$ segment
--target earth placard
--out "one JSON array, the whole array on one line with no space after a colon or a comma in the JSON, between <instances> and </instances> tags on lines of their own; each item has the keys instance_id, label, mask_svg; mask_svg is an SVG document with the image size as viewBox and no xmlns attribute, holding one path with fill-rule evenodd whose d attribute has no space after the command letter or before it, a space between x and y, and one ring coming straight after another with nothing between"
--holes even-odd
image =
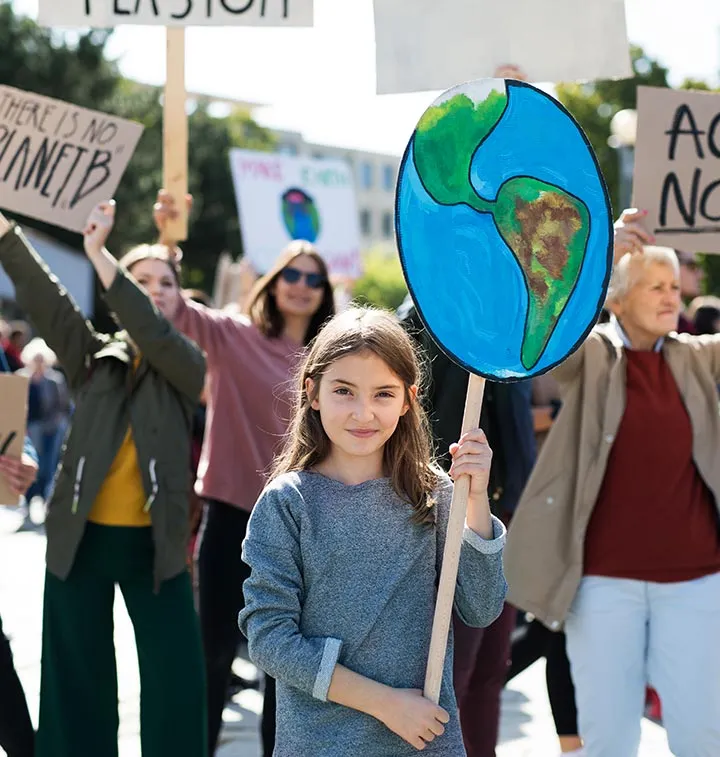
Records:
<instances>
[{"instance_id":1,"label":"earth placard","mask_svg":"<svg viewBox=\"0 0 720 757\"><path fill-rule=\"evenodd\" d=\"M450 358L471 372L496 381L514 381L545 373L578 348L596 321L605 300L612 263L612 214L608 193L595 156L583 131L562 105L542 90L516 80L484 79L457 86L444 93L425 111L410 140L400 168L396 198L396 228L401 261L410 292L426 328Z\"/></svg>"},{"instance_id":2,"label":"earth placard","mask_svg":"<svg viewBox=\"0 0 720 757\"><path fill-rule=\"evenodd\" d=\"M333 159L319 159L238 149L232 149L229 155L237 200L244 253L257 272L264 273L271 268L278 255L291 240L306 240L314 244L325 260L331 273L340 277L357 278L361 273L359 220L352 167L345 161Z\"/></svg>"}]
</instances>

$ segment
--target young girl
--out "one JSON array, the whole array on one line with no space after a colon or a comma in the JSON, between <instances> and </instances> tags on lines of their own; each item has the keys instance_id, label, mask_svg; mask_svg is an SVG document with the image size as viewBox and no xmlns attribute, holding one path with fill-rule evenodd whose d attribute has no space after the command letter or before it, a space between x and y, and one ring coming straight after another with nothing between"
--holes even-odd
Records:
<instances>
[{"instance_id":1,"label":"young girl","mask_svg":"<svg viewBox=\"0 0 720 757\"><path fill-rule=\"evenodd\" d=\"M97 334L21 233L0 219L0 262L16 286L16 298L58 357L75 394L76 408L48 507L40 709L36 757L112 757L118 755L118 693L113 631L113 607L116 584L120 587L135 630L141 677L141 737L143 757L202 757L207 754L205 695L200 635L185 558L188 535L189 445L192 413L203 386L206 365L199 348L174 329L167 319L179 297L177 273L163 249L144 246L126 256L119 264L103 246L113 224L113 205L96 208L85 231L85 250L104 289L108 305L126 330L111 334Z\"/></svg>"},{"instance_id":2,"label":"young girl","mask_svg":"<svg viewBox=\"0 0 720 757\"><path fill-rule=\"evenodd\" d=\"M419 368L410 338L389 314L367 309L350 309L332 320L315 340L301 370L296 412L284 453L277 462L272 479L254 508L242 554L252 572L244 587L246 605L239 618L253 661L277 679L277 731L275 757L338 757L347 756L400 757L421 748L434 755L465 755L452 686L452 641L447 650L440 707L423 698L422 691L452 490L450 479L432 464L427 422L417 399ZM482 432L476 429L451 447L451 476L471 475L471 487L455 597L456 608L466 624L488 626L501 612L506 589L502 568L505 527L490 514L487 492L491 453Z\"/></svg>"}]
</instances>

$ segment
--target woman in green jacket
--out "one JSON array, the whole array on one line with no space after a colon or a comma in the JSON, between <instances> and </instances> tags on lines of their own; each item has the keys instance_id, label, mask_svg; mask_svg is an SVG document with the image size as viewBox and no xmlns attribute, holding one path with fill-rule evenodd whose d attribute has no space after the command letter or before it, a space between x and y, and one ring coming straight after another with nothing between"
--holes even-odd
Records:
<instances>
[{"instance_id":1,"label":"woman in green jacket","mask_svg":"<svg viewBox=\"0 0 720 757\"><path fill-rule=\"evenodd\" d=\"M48 505L40 716L36 757L117 756L118 704L116 661L113 643L113 607L116 584L120 587L135 631L141 676L141 736L143 757L201 757L206 754L205 697L201 644L186 561L189 517L189 447L192 413L203 386L206 365L201 350L174 329L163 313L172 312L180 293L177 272L161 247L140 247L118 263L103 246L113 225L114 207L112 203L96 207L84 232L85 250L99 277L109 306L124 330L110 335L96 333L20 231L0 216L0 262L15 285L17 302L27 312L40 335L56 353L75 396L76 408Z\"/></svg>"}]
</instances>

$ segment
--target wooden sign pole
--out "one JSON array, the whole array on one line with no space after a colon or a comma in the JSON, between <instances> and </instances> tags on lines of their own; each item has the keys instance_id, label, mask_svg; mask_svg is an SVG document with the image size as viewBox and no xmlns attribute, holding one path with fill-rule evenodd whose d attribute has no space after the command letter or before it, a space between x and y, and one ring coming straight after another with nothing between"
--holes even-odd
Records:
<instances>
[{"instance_id":1,"label":"wooden sign pole","mask_svg":"<svg viewBox=\"0 0 720 757\"><path fill-rule=\"evenodd\" d=\"M470 477L466 475L455 481L445 544L427 666L424 690L424 696L435 703L439 702L448 638L453 606L470 484ZM485 384L485 379L470 373L463 418L461 435L477 428L481 413Z\"/></svg>"},{"instance_id":2,"label":"wooden sign pole","mask_svg":"<svg viewBox=\"0 0 720 757\"><path fill-rule=\"evenodd\" d=\"M187 214L186 197L188 190L188 122L186 110L185 69L185 29L181 27L168 27L166 31L167 35L167 64L163 124L163 186L174 198L178 216L168 223L167 232L168 237L177 243L187 239Z\"/></svg>"}]
</instances>

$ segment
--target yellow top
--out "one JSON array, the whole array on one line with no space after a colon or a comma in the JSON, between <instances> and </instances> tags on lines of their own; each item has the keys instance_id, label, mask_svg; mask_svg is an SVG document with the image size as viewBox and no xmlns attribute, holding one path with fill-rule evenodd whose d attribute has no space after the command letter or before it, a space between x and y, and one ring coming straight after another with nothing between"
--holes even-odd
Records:
<instances>
[{"instance_id":1,"label":"yellow top","mask_svg":"<svg viewBox=\"0 0 720 757\"><path fill-rule=\"evenodd\" d=\"M141 476L136 447L133 440L131 426L129 426L122 444L100 489L89 514L88 520L102 525L146 527L151 525L151 514L144 510L147 500ZM135 367L140 362L136 358Z\"/></svg>"}]
</instances>

